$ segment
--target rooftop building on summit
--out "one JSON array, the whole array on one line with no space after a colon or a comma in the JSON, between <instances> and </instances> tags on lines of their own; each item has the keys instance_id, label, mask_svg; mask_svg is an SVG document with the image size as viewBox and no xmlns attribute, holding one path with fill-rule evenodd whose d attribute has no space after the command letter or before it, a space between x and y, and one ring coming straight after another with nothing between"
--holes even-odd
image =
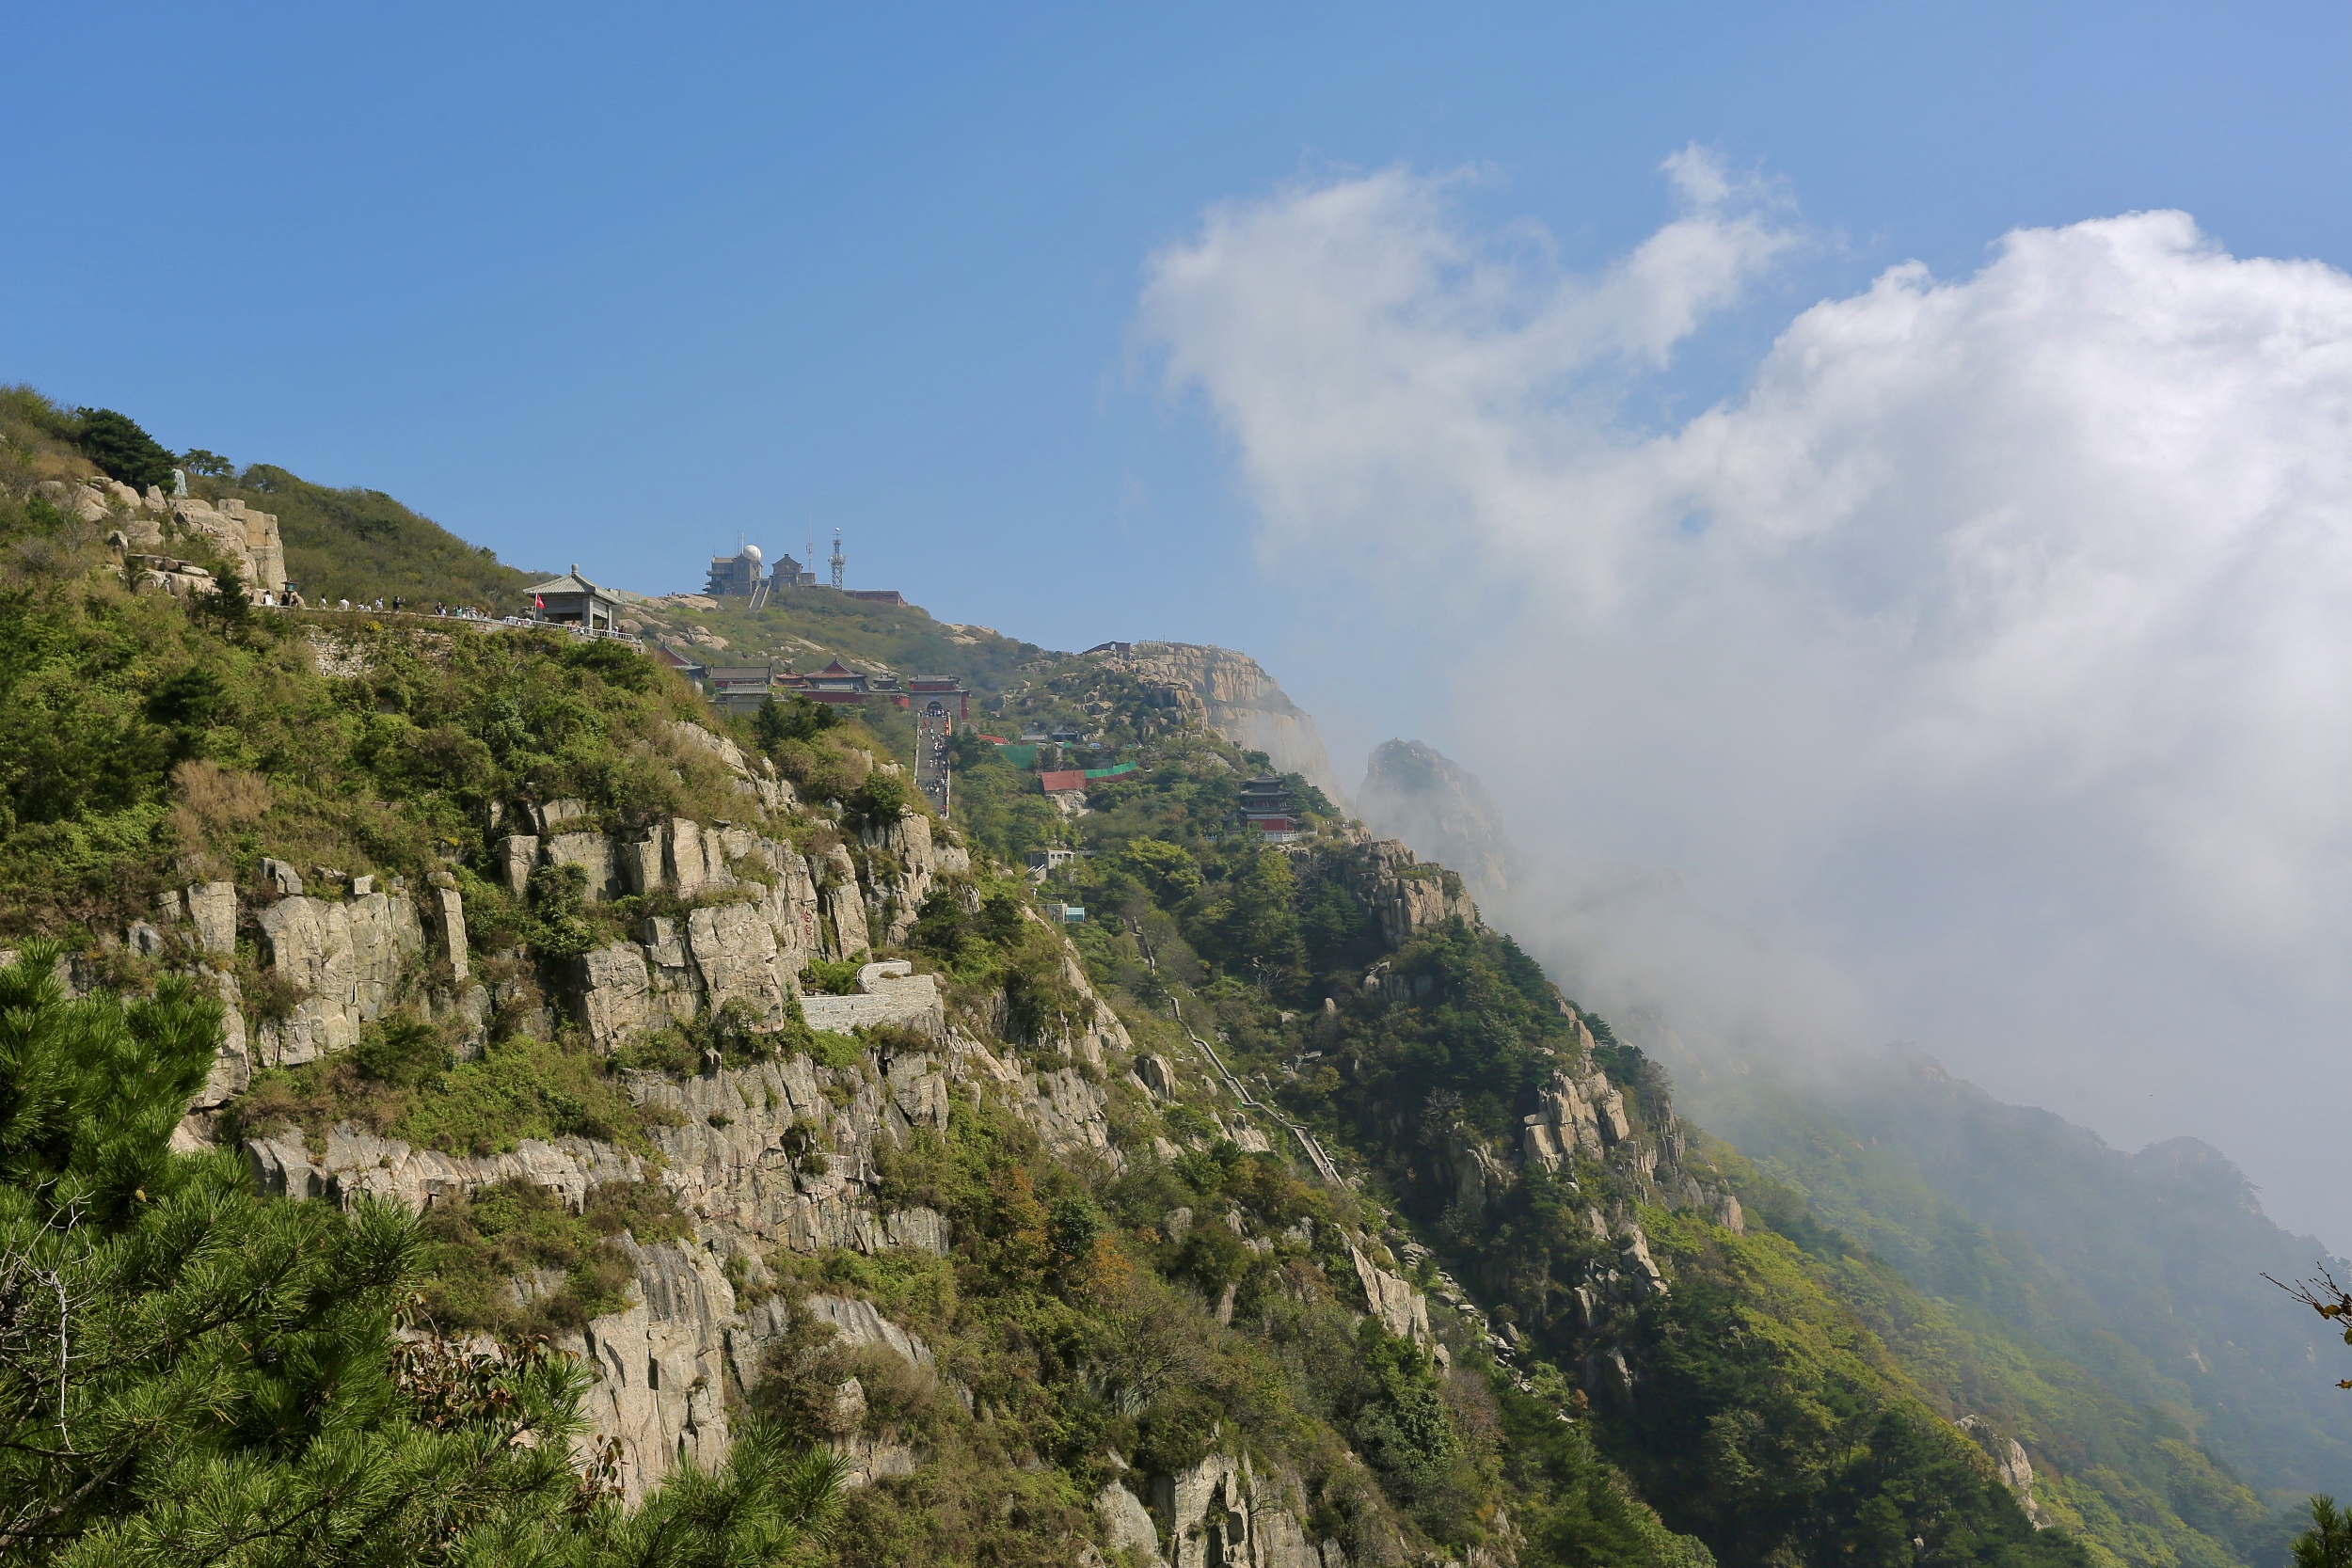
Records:
<instances>
[{"instance_id":1,"label":"rooftop building on summit","mask_svg":"<svg viewBox=\"0 0 2352 1568\"><path fill-rule=\"evenodd\" d=\"M711 558L706 591L712 597L735 597L751 599L754 610L761 607L775 590L814 585L815 576L788 554L780 557L771 569L767 569L761 548L745 543L735 555Z\"/></svg>"}]
</instances>

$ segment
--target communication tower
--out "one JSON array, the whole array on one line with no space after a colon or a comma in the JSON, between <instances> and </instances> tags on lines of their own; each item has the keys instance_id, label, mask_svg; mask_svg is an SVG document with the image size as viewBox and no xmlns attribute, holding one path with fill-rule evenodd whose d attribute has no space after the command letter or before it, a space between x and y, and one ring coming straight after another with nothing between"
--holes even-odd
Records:
<instances>
[{"instance_id":1,"label":"communication tower","mask_svg":"<svg viewBox=\"0 0 2352 1568\"><path fill-rule=\"evenodd\" d=\"M843 550L840 529L836 527L832 553L829 561L832 587L837 591L844 588L846 560Z\"/></svg>"}]
</instances>

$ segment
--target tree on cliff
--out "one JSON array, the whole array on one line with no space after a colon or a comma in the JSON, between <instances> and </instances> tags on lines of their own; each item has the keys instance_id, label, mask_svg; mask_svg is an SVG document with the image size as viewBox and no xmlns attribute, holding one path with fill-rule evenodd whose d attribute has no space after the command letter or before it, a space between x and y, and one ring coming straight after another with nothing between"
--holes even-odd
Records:
<instances>
[{"instance_id":1,"label":"tree on cliff","mask_svg":"<svg viewBox=\"0 0 2352 1568\"><path fill-rule=\"evenodd\" d=\"M110 477L142 490L150 486L170 486L175 460L172 453L126 415L103 408L81 410L73 437L86 455Z\"/></svg>"},{"instance_id":2,"label":"tree on cliff","mask_svg":"<svg viewBox=\"0 0 2352 1568\"><path fill-rule=\"evenodd\" d=\"M687 1471L634 1514L610 1499L599 1468L573 1469L584 1370L541 1344L485 1354L429 1338L396 1344L393 1330L420 1256L418 1225L396 1206L259 1199L234 1154L175 1155L170 1135L213 1061L219 1005L169 979L151 1001L68 1000L55 974L56 948L35 944L0 974L0 1559L67 1563L380 1564L497 1560L556 1564L772 1562L825 1522L838 1483L835 1462L755 1428L721 1471Z\"/></svg>"}]
</instances>

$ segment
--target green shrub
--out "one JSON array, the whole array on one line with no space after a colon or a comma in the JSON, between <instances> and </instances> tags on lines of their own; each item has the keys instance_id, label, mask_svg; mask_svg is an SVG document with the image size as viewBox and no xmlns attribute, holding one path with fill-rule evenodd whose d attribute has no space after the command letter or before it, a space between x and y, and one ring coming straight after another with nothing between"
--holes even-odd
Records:
<instances>
[{"instance_id":1,"label":"green shrub","mask_svg":"<svg viewBox=\"0 0 2352 1568\"><path fill-rule=\"evenodd\" d=\"M813 954L805 959L801 974L803 990L825 995L858 995L858 973L869 959L866 954L861 954L840 960L829 960Z\"/></svg>"},{"instance_id":2,"label":"green shrub","mask_svg":"<svg viewBox=\"0 0 2352 1568\"><path fill-rule=\"evenodd\" d=\"M754 717L754 729L761 749L773 756L780 746L787 742L807 743L843 723L842 717L830 705L814 702L797 693L781 705L771 694Z\"/></svg>"}]
</instances>

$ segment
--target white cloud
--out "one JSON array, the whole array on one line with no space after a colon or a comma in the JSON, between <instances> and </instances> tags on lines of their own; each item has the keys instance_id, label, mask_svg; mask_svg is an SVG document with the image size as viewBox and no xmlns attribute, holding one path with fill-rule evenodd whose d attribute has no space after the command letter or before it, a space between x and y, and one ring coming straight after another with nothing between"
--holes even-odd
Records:
<instances>
[{"instance_id":1,"label":"white cloud","mask_svg":"<svg viewBox=\"0 0 2352 1568\"><path fill-rule=\"evenodd\" d=\"M2132 1134L2167 1107L2098 1100L2121 1063L2191 1063L2226 1020L2262 1031L2280 1073L2334 1054L2352 868L2352 277L2322 264L2231 257L2179 213L2145 213L2006 235L1976 275L1944 281L1909 263L1789 322L1739 395L1670 429L1631 429L1622 412L1696 332L1740 303L1804 239L1787 207L1696 150L1668 161L1680 215L1597 276L1566 272L1535 228L1481 233L1461 219L1453 178L1391 169L1223 206L1151 266L1140 316L1175 388L1199 392L1232 443L1277 567L1304 575L1333 560L1404 607L1431 646L1475 638L1546 677L1544 723L1526 723L1527 688L1482 680L1460 692L1457 735L1531 839L1541 801L1565 853L1681 866L1709 908L1834 958L1877 1029L1915 1034ZM2001 1010L2007 1045L1958 1044L1968 1007ZM2242 1121L2280 1086L2254 1074Z\"/></svg>"}]
</instances>

